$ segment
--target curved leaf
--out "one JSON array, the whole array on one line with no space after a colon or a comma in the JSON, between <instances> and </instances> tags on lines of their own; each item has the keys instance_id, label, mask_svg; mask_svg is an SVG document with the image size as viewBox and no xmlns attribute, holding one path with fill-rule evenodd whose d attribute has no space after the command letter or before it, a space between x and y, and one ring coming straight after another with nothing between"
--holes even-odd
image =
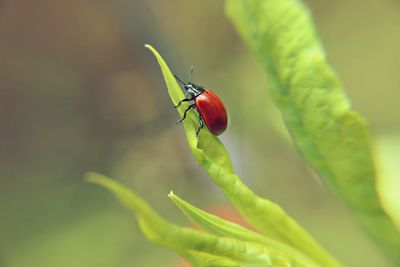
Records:
<instances>
[{"instance_id":1,"label":"curved leaf","mask_svg":"<svg viewBox=\"0 0 400 267\"><path fill-rule=\"evenodd\" d=\"M189 252L195 261L197 266L206 267L245 267L245 265L239 263L229 259L223 257L212 255L208 253L193 250L189 251Z\"/></svg>"},{"instance_id":2,"label":"curved leaf","mask_svg":"<svg viewBox=\"0 0 400 267\"><path fill-rule=\"evenodd\" d=\"M319 266L302 253L299 251L283 243L263 236L239 225L222 219L214 215L210 214L191 205L187 202L180 198L172 192L168 195L170 199L197 225L208 232L221 236L230 237L245 241L253 242L281 251L290 262L290 266L294 267L298 266L311 267L315 267Z\"/></svg>"},{"instance_id":3,"label":"curved leaf","mask_svg":"<svg viewBox=\"0 0 400 267\"><path fill-rule=\"evenodd\" d=\"M111 191L119 200L123 204L130 209L136 215L140 226L143 232L148 239L157 244L173 249L196 266L238 266L250 264L250 266L289 266L289 261L280 251L266 247L256 243L243 241L237 239L226 237L220 237L215 235L197 231L189 228L181 227L168 222L160 216L142 199L134 193L115 181L103 175L95 173L87 173L86 180L100 185Z\"/></svg>"},{"instance_id":4,"label":"curved leaf","mask_svg":"<svg viewBox=\"0 0 400 267\"><path fill-rule=\"evenodd\" d=\"M196 112L192 110L187 114L187 118L183 122L187 139L190 147L197 160L201 157L200 153L205 153L211 160L230 172L233 172L232 163L228 155L228 153L225 147L216 136L212 135L205 126L200 132L198 138L196 136L196 131L199 124L199 120ZM184 98L182 91L172 73L165 62L157 51L152 46L148 44L144 46L149 49L155 56L160 66L167 86L168 92L174 105ZM184 102L177 109L181 117L185 109L190 105ZM197 141L201 139L201 143Z\"/></svg>"},{"instance_id":5,"label":"curved leaf","mask_svg":"<svg viewBox=\"0 0 400 267\"><path fill-rule=\"evenodd\" d=\"M294 0L227 0L226 5L228 14L241 35L264 67L272 84L271 92L281 112L297 148L307 161L325 180L332 190L350 206L355 215L368 231L396 261L400 264L400 235L390 219L382 208L376 188L375 169L370 147L370 138L364 119L352 110L336 76L326 61L324 53L307 11L300 1Z\"/></svg>"},{"instance_id":6,"label":"curved leaf","mask_svg":"<svg viewBox=\"0 0 400 267\"><path fill-rule=\"evenodd\" d=\"M279 240L296 248L323 266L340 266L340 264L323 249L298 223L285 213L283 209L276 204L266 199L259 197L246 186L234 172L232 166L230 158L223 144L214 136L207 131L201 131L198 139L196 138L195 131L197 125L194 114L189 114L190 121L184 124L187 140L190 148L196 160L205 170L247 220L262 233L272 238ZM155 56L160 66L166 82L169 93L174 104L176 104L183 96L180 88L168 67L157 51L151 45L146 45L152 52ZM179 111L182 116L182 110Z\"/></svg>"}]
</instances>

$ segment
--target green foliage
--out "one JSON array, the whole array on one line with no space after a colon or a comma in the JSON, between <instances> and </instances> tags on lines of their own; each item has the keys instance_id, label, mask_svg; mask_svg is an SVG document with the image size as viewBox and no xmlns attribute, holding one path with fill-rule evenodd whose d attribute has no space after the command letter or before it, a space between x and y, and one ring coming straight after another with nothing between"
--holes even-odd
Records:
<instances>
[{"instance_id":1,"label":"green foliage","mask_svg":"<svg viewBox=\"0 0 400 267\"><path fill-rule=\"evenodd\" d=\"M350 109L350 105L335 74L326 62L325 56L307 11L300 1L294 0L226 0L227 12L239 32L265 69L271 82L271 93L281 111L284 120L299 151L313 168L317 171L330 187L352 210L354 214L368 231L396 261L400 264L400 235L382 207L376 188L376 173L370 146L370 139L366 125L362 117Z\"/></svg>"},{"instance_id":2,"label":"green foliage","mask_svg":"<svg viewBox=\"0 0 400 267\"><path fill-rule=\"evenodd\" d=\"M333 191L349 205L363 225L399 263L400 237L392 222L381 207L379 197L375 188L375 171L371 154L369 136L364 120L352 110L337 78L327 63L306 9L298 0L226 0L227 11L244 39L265 68L272 83L271 92L282 113L284 119L298 149L310 164L326 181ZM160 245L173 249L196 266L342 266L325 251L310 235L277 204L258 196L245 185L235 173L227 150L218 138L205 129L197 137L195 133L199 122L195 112L191 111L183 123L188 144L196 160L246 219L257 229L258 233L212 215L192 206L172 193L168 196L195 223L207 232L177 226L164 220L139 197L116 182L98 174L89 174L89 180L105 187L111 191L137 215L140 227L148 239ZM151 45L146 45L155 56L161 68L172 103L177 104L184 96L172 73L158 52ZM188 104L184 103L178 110L181 117Z\"/></svg>"},{"instance_id":3,"label":"green foliage","mask_svg":"<svg viewBox=\"0 0 400 267\"><path fill-rule=\"evenodd\" d=\"M398 153L400 150L400 136L396 135L392 135L383 135L376 139L374 145L375 151L379 160L381 170L378 183L378 191L381 197L383 207L389 214L396 224L398 229L400 230L400 196L399 192L400 184L400 179L398 179L398 175L400 172L400 166L398 163Z\"/></svg>"},{"instance_id":4,"label":"green foliage","mask_svg":"<svg viewBox=\"0 0 400 267\"><path fill-rule=\"evenodd\" d=\"M190 112L188 119L184 121L184 126L189 146L196 160L205 170L246 219L261 233L269 237L287 244L301 251L309 257L324 266L339 266L339 264L300 226L276 204L268 200L255 195L240 179L234 172L232 166L230 158L224 146L217 137L211 134L206 130L200 132L199 138L196 138L195 131L198 124L198 119L194 112ZM169 93L174 104L178 103L184 96L172 73L162 58L153 47L146 45L156 57L163 73ZM184 106L179 109L181 116L186 106Z\"/></svg>"},{"instance_id":5,"label":"green foliage","mask_svg":"<svg viewBox=\"0 0 400 267\"><path fill-rule=\"evenodd\" d=\"M241 240L258 243L270 248L274 248L278 251L281 251L291 261L293 266L307 266L309 267L318 266L315 262L311 261L307 256L295 249L285 244L261 235L239 225L222 219L199 209L191 205L171 192L169 195L170 198L194 224L209 232L219 236L227 236Z\"/></svg>"},{"instance_id":6,"label":"green foliage","mask_svg":"<svg viewBox=\"0 0 400 267\"><path fill-rule=\"evenodd\" d=\"M290 248L286 249L282 249L285 245L275 245L274 242L260 242L263 238L254 239L250 236L257 236L257 234L243 228L241 231L249 235L249 238L239 235L230 234L230 230L236 228L236 232L240 227L231 223L219 219L212 224L222 230L217 235L201 232L189 228L181 227L168 222L157 214L146 202L134 193L115 181L103 175L95 173L88 173L85 178L89 181L100 185L111 191L122 203L136 214L140 227L147 238L155 243L172 249L187 259L195 266L288 266L298 267L313 266L317 266L310 261L304 256ZM182 207L193 209L195 208L182 200L171 194L170 197ZM211 215L203 214L206 217Z\"/></svg>"},{"instance_id":7,"label":"green foliage","mask_svg":"<svg viewBox=\"0 0 400 267\"><path fill-rule=\"evenodd\" d=\"M170 198L195 222L210 233L199 232L188 228L180 227L168 222L162 218L141 198L118 183L100 174L89 173L87 179L105 187L115 194L119 200L136 214L140 227L148 239L155 243L172 249L187 259L196 266L333 266L342 266L333 258L302 228L277 205L254 194L240 179L233 170L230 158L223 144L213 135L206 130L200 132L198 139L195 133L198 122L195 114L191 111L184 123L185 131L189 145L196 160L212 178L243 215L261 234L256 233L240 226L223 220L197 209L171 193ZM184 96L174 77L163 59L153 47L147 45L158 61L164 76L170 96L174 104L178 103ZM182 116L185 105L178 110Z\"/></svg>"}]
</instances>

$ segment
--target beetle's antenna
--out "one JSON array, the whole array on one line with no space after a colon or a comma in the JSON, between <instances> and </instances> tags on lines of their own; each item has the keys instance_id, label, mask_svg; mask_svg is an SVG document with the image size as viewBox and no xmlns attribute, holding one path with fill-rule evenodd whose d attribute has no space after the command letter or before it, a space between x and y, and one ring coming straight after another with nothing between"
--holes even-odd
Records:
<instances>
[{"instance_id":1,"label":"beetle's antenna","mask_svg":"<svg viewBox=\"0 0 400 267\"><path fill-rule=\"evenodd\" d=\"M190 71L190 76L189 83L193 82L192 81L193 74L194 70L194 68L195 67L191 66Z\"/></svg>"},{"instance_id":2,"label":"beetle's antenna","mask_svg":"<svg viewBox=\"0 0 400 267\"><path fill-rule=\"evenodd\" d=\"M181 83L185 88L186 84L186 83L181 80L177 75L173 74L173 75L177 81Z\"/></svg>"}]
</instances>

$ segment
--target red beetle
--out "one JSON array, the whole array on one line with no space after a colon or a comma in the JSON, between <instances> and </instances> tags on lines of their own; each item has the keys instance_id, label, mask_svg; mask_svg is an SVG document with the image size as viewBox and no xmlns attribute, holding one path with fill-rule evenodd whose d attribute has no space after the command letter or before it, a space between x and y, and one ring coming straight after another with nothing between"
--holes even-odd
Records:
<instances>
[{"instance_id":1,"label":"red beetle","mask_svg":"<svg viewBox=\"0 0 400 267\"><path fill-rule=\"evenodd\" d=\"M174 76L183 86L186 91L185 98L180 101L175 107L176 108L180 106L184 102L188 102L193 101L193 103L187 107L184 112L183 117L177 122L179 123L183 121L186 117L187 112L194 107L196 109L199 115L200 126L198 128L196 132L197 136L205 124L209 130L213 135L220 135L226 130L227 126L228 119L226 110L222 102L216 93L210 90L194 84L190 81L187 83L184 82L175 75ZM191 73L192 75L193 69L192 67Z\"/></svg>"}]
</instances>

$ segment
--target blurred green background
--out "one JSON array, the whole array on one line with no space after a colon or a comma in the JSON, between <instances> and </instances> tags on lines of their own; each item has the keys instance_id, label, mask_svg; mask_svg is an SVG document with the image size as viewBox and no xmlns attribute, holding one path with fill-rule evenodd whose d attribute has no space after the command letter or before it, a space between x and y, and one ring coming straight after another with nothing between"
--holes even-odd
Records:
<instances>
[{"instance_id":1,"label":"blurred green background","mask_svg":"<svg viewBox=\"0 0 400 267\"><path fill-rule=\"evenodd\" d=\"M232 156L235 167L245 182L259 194L280 204L320 241L330 251L348 266L392 266L353 219L349 211L329 192L296 152L269 97L265 76L224 15L223 1L206 1L119 0L111 1L51 0L3 0L0 4L0 267L64 267L184 266L183 260L168 250L150 244L141 234L132 215L126 210L105 190L82 182L85 171L99 171L121 180L143 196L165 217L183 225L190 225L166 197L171 189L195 205L218 214L235 218L230 205L202 169L196 165L186 144L183 131L175 122L179 118L169 99L161 73L155 59L143 45L149 43L155 46L176 74L186 79L191 65L195 66L194 82L214 89L224 101L230 113L230 126L222 138ZM374 134L398 142L400 119L399 105L400 93L400 3L394 0L340 1L307 0L320 36L328 53L328 58L342 80L354 108L366 117Z\"/></svg>"}]
</instances>

